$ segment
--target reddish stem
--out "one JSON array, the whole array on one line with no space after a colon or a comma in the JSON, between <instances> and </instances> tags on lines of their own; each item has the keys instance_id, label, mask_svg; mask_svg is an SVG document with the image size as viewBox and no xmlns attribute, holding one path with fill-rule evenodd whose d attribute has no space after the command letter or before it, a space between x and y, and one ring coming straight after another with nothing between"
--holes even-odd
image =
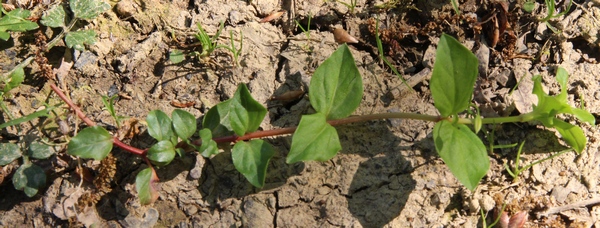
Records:
<instances>
[{"instance_id":1,"label":"reddish stem","mask_svg":"<svg viewBox=\"0 0 600 228\"><path fill-rule=\"evenodd\" d=\"M379 113L377 114L373 114L358 116L354 116L342 119L326 121L331 125L334 126L351 123L382 119L401 118L430 121L436 122L447 119L439 116L426 115L413 113ZM255 138L261 138L271 136L290 134L296 131L297 127L289 127L287 128L276 129L249 133L242 136L238 136L234 135L214 138L213 140L218 143L234 142L248 140ZM77 114L77 116L90 126L95 126L96 124L85 116L78 107L73 104L55 85L51 84L52 89L58 94L60 98L66 102ZM147 149L145 150L133 147L123 143L115 137L114 138L113 144L131 153L141 156L145 156ZM201 140L199 139L192 142L192 144L199 146L201 145Z\"/></svg>"},{"instance_id":2,"label":"reddish stem","mask_svg":"<svg viewBox=\"0 0 600 228\"><path fill-rule=\"evenodd\" d=\"M85 114L68 98L56 85L52 84L50 84L50 86L57 95L74 111L81 120L85 122L88 126L94 126L97 124L85 116Z\"/></svg>"},{"instance_id":3,"label":"reddish stem","mask_svg":"<svg viewBox=\"0 0 600 228\"><path fill-rule=\"evenodd\" d=\"M56 85L52 84L50 84L50 86L55 93L75 112L77 116L89 126L96 126L96 123L88 118ZM143 150L126 144L121 141L116 137L113 137L113 145L122 148L122 149L134 154L141 156L145 156L147 150Z\"/></svg>"}]
</instances>

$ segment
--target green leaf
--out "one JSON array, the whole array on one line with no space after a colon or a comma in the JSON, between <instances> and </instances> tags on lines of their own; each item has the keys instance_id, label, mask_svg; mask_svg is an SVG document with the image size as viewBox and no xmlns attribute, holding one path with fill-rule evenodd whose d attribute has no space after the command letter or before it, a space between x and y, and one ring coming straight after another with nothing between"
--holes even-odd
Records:
<instances>
[{"instance_id":1,"label":"green leaf","mask_svg":"<svg viewBox=\"0 0 600 228\"><path fill-rule=\"evenodd\" d=\"M218 137L228 135L233 131L230 130L231 126L229 118L230 107L232 102L234 102L231 98L214 106L207 112L203 119L203 126L211 131L212 131L213 136Z\"/></svg>"},{"instance_id":2,"label":"green leaf","mask_svg":"<svg viewBox=\"0 0 600 228\"><path fill-rule=\"evenodd\" d=\"M363 86L361 76L355 64L354 59L347 45L343 44L326 60L316 69L310 83L309 90L309 96L311 104L317 112L324 113L328 119L338 119L347 117L356 109L362 100Z\"/></svg>"},{"instance_id":3,"label":"green leaf","mask_svg":"<svg viewBox=\"0 0 600 228\"><path fill-rule=\"evenodd\" d=\"M0 143L0 166L4 166L21 157L21 152L18 145L10 143Z\"/></svg>"},{"instance_id":4,"label":"green leaf","mask_svg":"<svg viewBox=\"0 0 600 228\"><path fill-rule=\"evenodd\" d=\"M16 31L20 32L37 29L39 26L34 22L27 20L30 16L30 11L21 8L17 8L7 13L7 14L0 18L0 32L12 31ZM7 41L10 35L6 36L8 34L3 34L0 38Z\"/></svg>"},{"instance_id":5,"label":"green leaf","mask_svg":"<svg viewBox=\"0 0 600 228\"><path fill-rule=\"evenodd\" d=\"M444 33L439 41L433 70L430 83L430 87L435 106L444 117L453 115L463 111L468 108L473 92L474 84L478 74L478 61L474 54L452 37Z\"/></svg>"},{"instance_id":6,"label":"green leaf","mask_svg":"<svg viewBox=\"0 0 600 228\"><path fill-rule=\"evenodd\" d=\"M535 6L535 1L531 0L524 2L523 5L523 10L526 12L530 13L534 10Z\"/></svg>"},{"instance_id":7,"label":"green leaf","mask_svg":"<svg viewBox=\"0 0 600 228\"><path fill-rule=\"evenodd\" d=\"M3 41L8 41L6 40L10 39L10 33L8 33L4 31L0 31L0 39L5 40Z\"/></svg>"},{"instance_id":8,"label":"green leaf","mask_svg":"<svg viewBox=\"0 0 600 228\"><path fill-rule=\"evenodd\" d=\"M176 153L175 148L172 142L168 140L163 140L165 141L160 141L156 144L151 147L147 152L147 158L154 164L158 166L164 166L169 164L174 158Z\"/></svg>"},{"instance_id":9,"label":"green leaf","mask_svg":"<svg viewBox=\"0 0 600 228\"><path fill-rule=\"evenodd\" d=\"M228 116L229 118L229 123L231 127L231 130L240 136L244 135L246 131L246 128L249 122L249 118L248 113L240 103L236 100L234 100L234 101L230 103L230 111Z\"/></svg>"},{"instance_id":10,"label":"green leaf","mask_svg":"<svg viewBox=\"0 0 600 228\"><path fill-rule=\"evenodd\" d=\"M31 164L25 164L20 166L15 173L12 179L15 189L24 191L27 196L32 197L36 195L39 189L44 187L46 183L46 176L42 168L36 165L29 163Z\"/></svg>"},{"instance_id":11,"label":"green leaf","mask_svg":"<svg viewBox=\"0 0 600 228\"><path fill-rule=\"evenodd\" d=\"M68 33L65 37L65 41L66 45L70 48L73 48L80 51L84 51L85 49L85 44L91 45L95 43L96 39L96 35L95 31L91 30L82 30L78 31L72 31Z\"/></svg>"},{"instance_id":12,"label":"green leaf","mask_svg":"<svg viewBox=\"0 0 600 228\"><path fill-rule=\"evenodd\" d=\"M218 154L218 149L217 144L212 138L212 134L210 130L206 128L205 128L199 131L200 138L201 136L202 143L198 150L201 154L203 156L208 158L209 157L215 154Z\"/></svg>"},{"instance_id":13,"label":"green leaf","mask_svg":"<svg viewBox=\"0 0 600 228\"><path fill-rule=\"evenodd\" d=\"M60 27L64 27L66 24L67 18L65 10L63 4L58 4L60 5L55 5L52 9L45 11L40 22L41 23L46 26L56 28Z\"/></svg>"},{"instance_id":14,"label":"green leaf","mask_svg":"<svg viewBox=\"0 0 600 228\"><path fill-rule=\"evenodd\" d=\"M182 62L185 58L185 55L181 50L175 49L170 52L169 57L170 61L174 63L175 64Z\"/></svg>"},{"instance_id":15,"label":"green leaf","mask_svg":"<svg viewBox=\"0 0 600 228\"><path fill-rule=\"evenodd\" d=\"M583 131L580 127L573 125L555 118L553 127L555 127L561 135L562 137L567 143L570 146L578 153L580 153L584 150L587 143L587 139Z\"/></svg>"},{"instance_id":16,"label":"green leaf","mask_svg":"<svg viewBox=\"0 0 600 228\"><path fill-rule=\"evenodd\" d=\"M73 13L75 18L77 18L86 20L90 20L95 18L112 7L109 4L103 1L99 0L70 0L70 7Z\"/></svg>"},{"instance_id":17,"label":"green leaf","mask_svg":"<svg viewBox=\"0 0 600 228\"><path fill-rule=\"evenodd\" d=\"M253 132L257 130L262 122L267 113L267 109L254 99L250 93L246 85L241 82L238 87L234 96L234 99L238 100L246 111L248 116L248 122L245 128L245 133Z\"/></svg>"},{"instance_id":18,"label":"green leaf","mask_svg":"<svg viewBox=\"0 0 600 228\"><path fill-rule=\"evenodd\" d=\"M84 129L77 134L68 144L67 153L71 155L76 156L83 158L91 158L97 160L102 160L109 154L112 149L113 143L113 138L108 131L103 128L99 126L93 126Z\"/></svg>"},{"instance_id":19,"label":"green leaf","mask_svg":"<svg viewBox=\"0 0 600 228\"><path fill-rule=\"evenodd\" d=\"M453 123L446 121L440 121L435 126L433 132L434 141L436 149L442 159L446 164L454 175L464 186L473 191L480 181L486 174L489 169L490 163L487 155L486 148L482 142L466 125L462 124Z\"/></svg>"},{"instance_id":20,"label":"green leaf","mask_svg":"<svg viewBox=\"0 0 600 228\"><path fill-rule=\"evenodd\" d=\"M18 87L24 80L24 71L22 67L20 67L16 69L10 75L7 81L5 81L6 84L3 91L6 93L13 89L14 88Z\"/></svg>"},{"instance_id":21,"label":"green leaf","mask_svg":"<svg viewBox=\"0 0 600 228\"><path fill-rule=\"evenodd\" d=\"M293 163L301 161L326 161L334 157L337 153L342 148L339 139L336 129L327 123L325 115L322 113L317 113L310 115L305 115L302 117L297 129L293 136L292 141L291 148L286 160L287 163Z\"/></svg>"},{"instance_id":22,"label":"green leaf","mask_svg":"<svg viewBox=\"0 0 600 228\"><path fill-rule=\"evenodd\" d=\"M184 139L184 140L189 138L195 133L196 129L196 120L194 116L190 113L186 111L179 109L177 109L172 112L172 124L175 132L179 138Z\"/></svg>"},{"instance_id":23,"label":"green leaf","mask_svg":"<svg viewBox=\"0 0 600 228\"><path fill-rule=\"evenodd\" d=\"M53 155L54 153L53 149L49 146L45 144L37 142L34 142L29 145L28 152L28 156L29 156L36 159L46 159Z\"/></svg>"},{"instance_id":24,"label":"green leaf","mask_svg":"<svg viewBox=\"0 0 600 228\"><path fill-rule=\"evenodd\" d=\"M259 139L246 142L240 141L235 144L232 150L232 157L233 163L237 170L244 175L249 182L256 187L261 188L263 187L266 175L266 171L268 166L269 161L275 152L274 148L268 143L262 140Z\"/></svg>"},{"instance_id":25,"label":"green leaf","mask_svg":"<svg viewBox=\"0 0 600 228\"><path fill-rule=\"evenodd\" d=\"M43 116L48 116L49 112L59 106L52 106L45 109L38 111L37 111L26 116L11 120L0 125L0 129L20 124Z\"/></svg>"},{"instance_id":26,"label":"green leaf","mask_svg":"<svg viewBox=\"0 0 600 228\"><path fill-rule=\"evenodd\" d=\"M160 110L152 110L148 115L146 119L148 126L148 134L154 138L158 141L169 140L173 136L172 123L171 119L165 113Z\"/></svg>"},{"instance_id":27,"label":"green leaf","mask_svg":"<svg viewBox=\"0 0 600 228\"><path fill-rule=\"evenodd\" d=\"M572 107L567 103L568 73L564 69L559 67L557 71L556 78L561 86L561 92L555 96L550 96L543 91L541 80L543 79L538 75L532 78L534 82L533 92L538 98L538 104L534 108L533 112L537 114L536 119L542 122L547 127L553 127L553 121L557 114L571 114L582 121L595 125L595 117L586 110Z\"/></svg>"},{"instance_id":28,"label":"green leaf","mask_svg":"<svg viewBox=\"0 0 600 228\"><path fill-rule=\"evenodd\" d=\"M141 205L147 205L152 203L156 201L159 196L158 192L157 183L159 180L153 168L150 167L143 170L137 174L136 179L136 188Z\"/></svg>"},{"instance_id":29,"label":"green leaf","mask_svg":"<svg viewBox=\"0 0 600 228\"><path fill-rule=\"evenodd\" d=\"M252 98L245 84L239 84L234 97L226 101L220 103L210 109L205 116L203 120L203 126L211 130L215 137L226 135L232 131L241 136L249 132L252 132L258 129L267 111L262 105Z\"/></svg>"}]
</instances>

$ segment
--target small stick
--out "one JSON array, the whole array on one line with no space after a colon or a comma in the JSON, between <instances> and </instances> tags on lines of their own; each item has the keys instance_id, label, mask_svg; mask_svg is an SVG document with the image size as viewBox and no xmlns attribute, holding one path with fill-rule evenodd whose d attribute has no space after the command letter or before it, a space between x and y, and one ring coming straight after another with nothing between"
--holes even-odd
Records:
<instances>
[{"instance_id":1,"label":"small stick","mask_svg":"<svg viewBox=\"0 0 600 228\"><path fill-rule=\"evenodd\" d=\"M570 204L562 206L555 207L551 207L541 212L536 213L537 217L539 218L543 217L547 217L550 215L559 213L565 211L593 205L600 204L600 198L592 198L594 199L590 199Z\"/></svg>"}]
</instances>

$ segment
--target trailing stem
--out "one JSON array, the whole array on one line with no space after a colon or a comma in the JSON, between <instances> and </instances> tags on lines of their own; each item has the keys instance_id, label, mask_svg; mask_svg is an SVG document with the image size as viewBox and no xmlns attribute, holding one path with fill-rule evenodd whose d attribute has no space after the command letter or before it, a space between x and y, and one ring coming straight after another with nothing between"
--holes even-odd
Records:
<instances>
[{"instance_id":1,"label":"trailing stem","mask_svg":"<svg viewBox=\"0 0 600 228\"><path fill-rule=\"evenodd\" d=\"M359 122L363 122L375 120L388 119L407 119L429 121L433 122L446 121L452 121L452 119L439 116L411 113L376 113L378 114L373 114L357 116L353 116L341 119L327 121L330 125L335 126ZM213 140L218 143L244 141L252 139L291 134L295 132L298 127L290 127L278 129L252 132L241 136L234 135L215 138ZM97 124L88 118L56 85L50 83L50 86L55 93L75 112L77 116L89 126L94 126ZM525 122L535 118L529 113L518 116L510 117L486 118L482 119L482 124L493 124L513 122ZM118 138L114 137L113 140L114 145L119 147L131 153L142 156L148 151L133 147L121 142ZM456 122L463 124L472 124L475 122L471 119L463 118L459 118ZM201 146L201 140L196 140L191 143L197 146Z\"/></svg>"}]
</instances>

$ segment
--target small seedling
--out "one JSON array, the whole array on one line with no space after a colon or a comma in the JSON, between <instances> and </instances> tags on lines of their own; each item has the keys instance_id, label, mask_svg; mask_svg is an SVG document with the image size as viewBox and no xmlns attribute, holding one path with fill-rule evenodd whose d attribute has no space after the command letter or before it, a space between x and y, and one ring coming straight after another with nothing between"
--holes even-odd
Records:
<instances>
[{"instance_id":1,"label":"small seedling","mask_svg":"<svg viewBox=\"0 0 600 228\"><path fill-rule=\"evenodd\" d=\"M451 0L451 3L454 10L456 14L456 15L460 15L460 12L458 0Z\"/></svg>"},{"instance_id":2,"label":"small seedling","mask_svg":"<svg viewBox=\"0 0 600 228\"><path fill-rule=\"evenodd\" d=\"M391 64L384 54L382 42L379 36L379 21L380 20L376 19L376 27L375 36L378 49L378 52L380 60L384 62L392 71L397 77L401 79L401 80L407 87L411 89L411 91L414 91L412 87L408 85L406 81L393 65Z\"/></svg>"},{"instance_id":3,"label":"small seedling","mask_svg":"<svg viewBox=\"0 0 600 228\"><path fill-rule=\"evenodd\" d=\"M504 163L504 167L511 177L513 177L513 181L516 182L519 180L519 175L524 171L532 167L533 166L545 161L561 155L567 152L570 152L574 150L572 148L568 149L557 152L557 153L543 159L538 160L532 163L521 168L520 164L522 149L524 145L525 141L523 141L520 145L516 155L514 168L511 169L507 163Z\"/></svg>"},{"instance_id":4,"label":"small seedling","mask_svg":"<svg viewBox=\"0 0 600 228\"><path fill-rule=\"evenodd\" d=\"M498 216L491 224L487 225L485 213L483 209L484 208L480 208L480 212L482 220L482 227L489 228L493 228L496 224L500 222L501 218L501 216ZM501 210L499 214L503 214L505 210L506 204L503 204Z\"/></svg>"},{"instance_id":5,"label":"small seedling","mask_svg":"<svg viewBox=\"0 0 600 228\"><path fill-rule=\"evenodd\" d=\"M310 52L310 48L309 46L311 34L310 30L311 20L312 17L309 13L308 18L308 20L307 27L305 28L300 24L298 20L294 20L298 27L302 30L305 35L306 39L306 42L303 48L305 51Z\"/></svg>"},{"instance_id":6,"label":"small seedling","mask_svg":"<svg viewBox=\"0 0 600 228\"><path fill-rule=\"evenodd\" d=\"M221 48L229 50L233 55L235 63L236 65L238 62L238 58L241 54L243 43L243 33L241 36L240 43L240 47L238 48L235 47L234 40L232 32L230 34L231 46L219 45L217 41L221 33L224 28L224 24L225 23L221 22L219 28L214 36L211 37L203 28L201 24L197 22L198 31L195 35L196 39L198 40L201 47L201 52L195 51L187 53L187 55L195 56L204 62L208 62L212 54L216 49ZM169 57L171 61L176 64L182 62L185 58L187 52L177 49L173 49L170 54Z\"/></svg>"},{"instance_id":7,"label":"small seedling","mask_svg":"<svg viewBox=\"0 0 600 228\"><path fill-rule=\"evenodd\" d=\"M124 116L118 116L114 108L114 101L118 96L119 95L114 95L109 98L108 96L102 96L102 101L105 107L105 108L109 113L116 123L118 129L122 128L121 127L121 122L128 117Z\"/></svg>"},{"instance_id":8,"label":"small seedling","mask_svg":"<svg viewBox=\"0 0 600 228\"><path fill-rule=\"evenodd\" d=\"M565 11L558 13L556 13L556 4L554 0L545 0L545 3L548 8L548 12L547 16L541 19L540 20L540 21L545 22L547 22L552 19L557 18L564 15L569 12L573 2L570 0Z\"/></svg>"},{"instance_id":9,"label":"small seedling","mask_svg":"<svg viewBox=\"0 0 600 228\"><path fill-rule=\"evenodd\" d=\"M556 13L556 4L554 0L545 0L545 3L548 8L548 12L547 16L539 20L542 22L546 23L549 29L550 28L554 33L558 33L558 30L548 22L551 20L560 17L564 15L570 11L572 4L572 0L569 0L569 2L565 11L558 13Z\"/></svg>"},{"instance_id":10,"label":"small seedling","mask_svg":"<svg viewBox=\"0 0 600 228\"><path fill-rule=\"evenodd\" d=\"M336 0L334 1L344 5L345 6L349 9L349 13L353 15L354 14L355 6L356 8L357 2L359 0L350 0L350 3L347 3L343 1L339 0Z\"/></svg>"}]
</instances>

